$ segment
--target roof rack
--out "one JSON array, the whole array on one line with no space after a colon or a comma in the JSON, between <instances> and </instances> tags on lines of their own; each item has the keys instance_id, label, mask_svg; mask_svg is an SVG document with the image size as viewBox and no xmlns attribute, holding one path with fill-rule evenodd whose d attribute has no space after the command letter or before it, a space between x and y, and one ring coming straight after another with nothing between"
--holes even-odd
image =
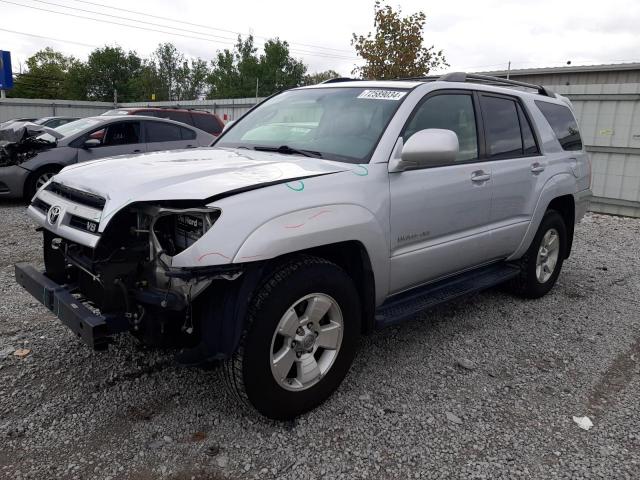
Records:
<instances>
[{"instance_id":1,"label":"roof rack","mask_svg":"<svg viewBox=\"0 0 640 480\"><path fill-rule=\"evenodd\" d=\"M319 83L321 84L338 83L342 82L355 81L359 81L362 79L357 79L346 77L336 77L324 81Z\"/></svg>"},{"instance_id":2,"label":"roof rack","mask_svg":"<svg viewBox=\"0 0 640 480\"><path fill-rule=\"evenodd\" d=\"M210 113L206 109L194 107L175 105L150 105L149 104L142 106L130 106L120 107L117 109L142 109L151 108L156 109L177 110L200 111Z\"/></svg>"},{"instance_id":3,"label":"roof rack","mask_svg":"<svg viewBox=\"0 0 640 480\"><path fill-rule=\"evenodd\" d=\"M465 82L469 81L474 82L501 85L510 85L533 89L542 95L554 98L556 94L541 85L534 84L492 76L461 72L452 72L437 78L438 81L459 82ZM433 77L429 77L429 81L433 79Z\"/></svg>"}]
</instances>

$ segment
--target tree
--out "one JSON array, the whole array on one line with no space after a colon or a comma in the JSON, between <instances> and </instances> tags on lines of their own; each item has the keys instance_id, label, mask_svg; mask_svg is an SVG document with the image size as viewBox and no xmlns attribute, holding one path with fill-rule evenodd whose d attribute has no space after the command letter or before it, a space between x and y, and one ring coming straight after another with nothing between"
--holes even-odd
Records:
<instances>
[{"instance_id":1,"label":"tree","mask_svg":"<svg viewBox=\"0 0 640 480\"><path fill-rule=\"evenodd\" d=\"M366 62L364 66L355 68L352 73L360 74L362 78L375 79L391 79L407 77L414 77L427 75L431 69L443 66L448 66L442 50L435 51L434 46L424 47L423 33L426 16L424 12L420 12L404 17L400 8L395 12L391 6L382 4L380 0L376 0L374 8L374 20L375 34L369 33L365 36L353 34L352 43L356 51Z\"/></svg>"},{"instance_id":2,"label":"tree","mask_svg":"<svg viewBox=\"0 0 640 480\"><path fill-rule=\"evenodd\" d=\"M180 70L184 63L184 55L178 51L176 46L168 42L159 44L152 57L153 61L157 66L157 74L159 82L159 90L156 94L156 100L174 100L178 93L179 89L177 81L180 75Z\"/></svg>"},{"instance_id":3,"label":"tree","mask_svg":"<svg viewBox=\"0 0 640 480\"><path fill-rule=\"evenodd\" d=\"M266 96L283 89L289 88L303 84L306 67L301 61L295 59L290 56L288 43L277 39L268 40L263 47L264 52L258 58L253 36L248 36L244 41L240 35L233 51L227 49L218 52L216 60L212 62L213 67L208 79L210 87L208 98L238 98L255 96L257 87L259 96Z\"/></svg>"},{"instance_id":4,"label":"tree","mask_svg":"<svg viewBox=\"0 0 640 480\"><path fill-rule=\"evenodd\" d=\"M69 57L48 47L37 52L26 60L26 72L17 75L14 83L14 87L10 92L10 96L18 98L35 98L54 99L59 98L64 99L68 99L67 85L66 83L68 70L79 62L73 57Z\"/></svg>"},{"instance_id":5,"label":"tree","mask_svg":"<svg viewBox=\"0 0 640 480\"><path fill-rule=\"evenodd\" d=\"M176 83L175 100L192 100L199 99L205 92L209 70L207 62L199 58L189 60L189 62L183 61L182 67L177 70Z\"/></svg>"},{"instance_id":6,"label":"tree","mask_svg":"<svg viewBox=\"0 0 640 480\"><path fill-rule=\"evenodd\" d=\"M84 68L73 73L78 76L78 85L85 81L86 99L98 101L112 101L114 97L114 91L117 91L118 101L134 101L138 99L135 80L142 72L143 60L133 51L126 52L119 46L114 47L106 46L92 51Z\"/></svg>"},{"instance_id":7,"label":"tree","mask_svg":"<svg viewBox=\"0 0 640 480\"><path fill-rule=\"evenodd\" d=\"M318 84L330 79L340 77L340 74L333 70L325 70L327 71L318 72L311 74L305 75L304 80L304 85L313 85Z\"/></svg>"}]
</instances>

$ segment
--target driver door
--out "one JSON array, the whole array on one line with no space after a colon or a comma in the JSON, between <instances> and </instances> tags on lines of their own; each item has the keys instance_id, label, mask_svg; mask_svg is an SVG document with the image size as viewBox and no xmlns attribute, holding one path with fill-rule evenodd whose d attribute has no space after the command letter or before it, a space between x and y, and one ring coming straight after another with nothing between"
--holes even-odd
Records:
<instances>
[{"instance_id":1,"label":"driver door","mask_svg":"<svg viewBox=\"0 0 640 480\"><path fill-rule=\"evenodd\" d=\"M90 148L83 148L81 144L78 153L78 161L87 161L117 155L142 153L146 151L145 145L142 141L141 134L140 121L125 121L112 123L106 126L92 131L83 139L83 142L90 138L100 140L100 145Z\"/></svg>"},{"instance_id":2,"label":"driver door","mask_svg":"<svg viewBox=\"0 0 640 480\"><path fill-rule=\"evenodd\" d=\"M490 165L480 159L482 139L478 127L477 117L479 110L472 92L448 90L433 92L425 97L411 115L403 131L402 139L405 143L415 132L429 128L449 129L457 134L460 147L459 154L454 162L413 170L389 173L390 189L390 218L391 232L390 293L394 293L453 274L487 262L490 233L489 228L492 182Z\"/></svg>"}]
</instances>

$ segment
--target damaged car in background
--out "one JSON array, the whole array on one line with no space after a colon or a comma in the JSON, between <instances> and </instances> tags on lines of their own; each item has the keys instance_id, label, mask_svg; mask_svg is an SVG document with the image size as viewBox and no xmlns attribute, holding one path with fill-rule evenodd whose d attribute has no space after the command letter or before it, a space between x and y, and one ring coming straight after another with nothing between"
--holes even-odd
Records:
<instances>
[{"instance_id":1,"label":"damaged car in background","mask_svg":"<svg viewBox=\"0 0 640 480\"><path fill-rule=\"evenodd\" d=\"M126 154L137 154L152 151L192 148L210 145L215 137L199 129L170 120L148 117L100 116L80 119L66 123L53 129L32 122L10 122L0 128L0 198L22 198L31 199L37 190L50 180L53 176L66 166L81 162Z\"/></svg>"},{"instance_id":2,"label":"damaged car in background","mask_svg":"<svg viewBox=\"0 0 640 480\"><path fill-rule=\"evenodd\" d=\"M221 134L211 148L155 153L73 165L56 174L34 197L27 211L43 232L45 272L27 264L16 264L16 281L47 307L83 341L96 349L105 349L115 334L129 332L146 344L178 347L177 361L188 366L219 359L228 389L269 418L290 419L319 405L339 386L352 364L360 334L410 319L423 309L506 282L517 295L537 299L551 290L571 249L574 224L582 218L588 205L591 170L569 101L539 86L506 80L459 73L434 81L332 81L282 92L256 106ZM511 87L535 89L532 94Z\"/></svg>"}]
</instances>

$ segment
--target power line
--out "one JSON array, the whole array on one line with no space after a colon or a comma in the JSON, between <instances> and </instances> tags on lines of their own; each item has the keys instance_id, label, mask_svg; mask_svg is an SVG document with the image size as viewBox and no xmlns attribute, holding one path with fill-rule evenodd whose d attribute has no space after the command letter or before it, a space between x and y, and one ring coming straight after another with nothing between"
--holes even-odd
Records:
<instances>
[{"instance_id":1,"label":"power line","mask_svg":"<svg viewBox=\"0 0 640 480\"><path fill-rule=\"evenodd\" d=\"M48 40L56 41L57 42L73 44L90 48L99 48L98 46L69 40L64 40L56 38L40 35L23 32L16 31L3 28L0 28L0 31L2 31L14 34L26 36Z\"/></svg>"},{"instance_id":2,"label":"power line","mask_svg":"<svg viewBox=\"0 0 640 480\"><path fill-rule=\"evenodd\" d=\"M227 42L173 32L155 29L156 28L143 27L109 20L101 19L80 15L52 10L31 5L26 5L6 0L0 0L1 3L9 4L60 15L67 16L104 23L127 27L135 29L148 31L192 39L204 41L217 44L222 44L220 43L235 45L235 42L227 41ZM326 58L355 59L355 57L346 57L329 54L306 52L301 52L305 54ZM168 27L162 26L162 28L175 28L173 27ZM99 15L101 14L98 12L91 12ZM61 7L60 5L52 4ZM62 7L66 8L70 7Z\"/></svg>"},{"instance_id":3,"label":"power line","mask_svg":"<svg viewBox=\"0 0 640 480\"><path fill-rule=\"evenodd\" d=\"M95 2L84 0L71 0L76 2L127 12L152 18L164 20L207 29L209 30L235 34L236 35L242 34L242 32L212 27L206 25L189 22L181 20L177 20L166 17L154 15L148 13L111 6ZM327 47L317 45L298 42L292 42L290 43L308 47L343 52L353 53L350 50ZM253 35L257 38L268 39L268 37L256 35Z\"/></svg>"}]
</instances>

